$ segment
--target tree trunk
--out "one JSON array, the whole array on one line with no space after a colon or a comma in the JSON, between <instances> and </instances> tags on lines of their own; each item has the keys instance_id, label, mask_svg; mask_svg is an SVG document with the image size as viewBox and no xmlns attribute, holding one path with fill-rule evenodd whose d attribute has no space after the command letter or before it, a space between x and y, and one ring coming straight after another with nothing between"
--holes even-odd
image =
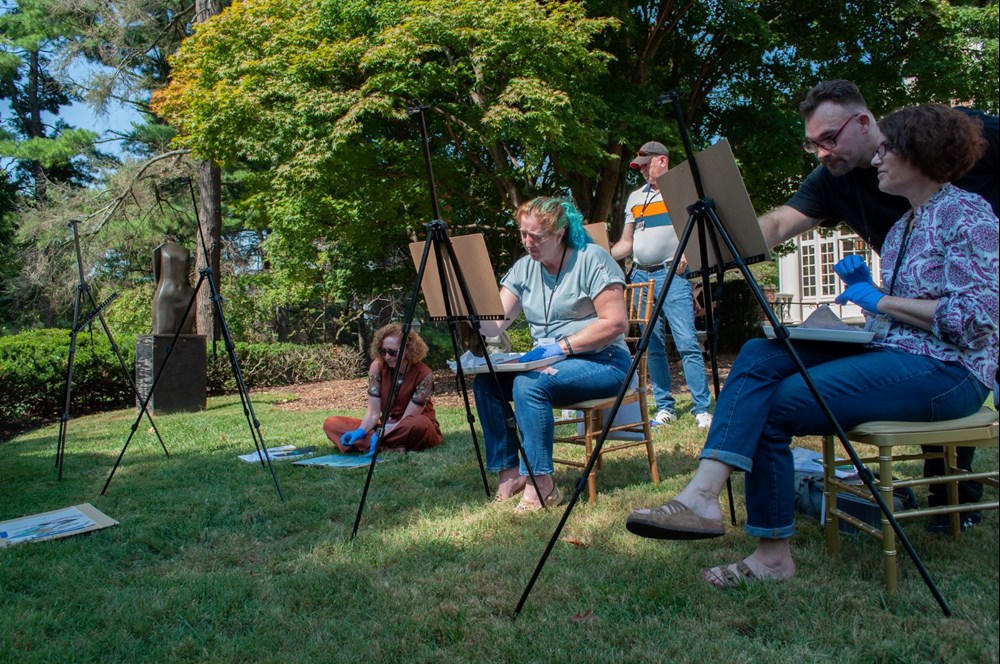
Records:
<instances>
[{"instance_id":1,"label":"tree trunk","mask_svg":"<svg viewBox=\"0 0 1000 664\"><path fill-rule=\"evenodd\" d=\"M196 267L199 272L206 267L205 258L207 253L216 286L220 285L221 227L221 170L210 161L204 161L199 164L198 179L199 198L198 205L198 214L202 227L203 234L199 234ZM199 291L196 307L197 333L205 335L208 340L219 339L218 324L213 306L211 289L205 283ZM201 245L204 237L205 246Z\"/></svg>"},{"instance_id":2,"label":"tree trunk","mask_svg":"<svg viewBox=\"0 0 1000 664\"><path fill-rule=\"evenodd\" d=\"M196 263L198 270L204 269L207 255L216 285L221 288L220 258L221 254L221 171L212 161L204 161L199 164L198 176L199 194L199 217L203 227L205 247L200 236ZM197 332L210 340L219 339L219 326L213 307L211 290L204 285L199 291L196 309L197 323ZM206 21L221 12L223 4L222 0L195 0L195 14L194 21L198 23Z\"/></svg>"},{"instance_id":3,"label":"tree trunk","mask_svg":"<svg viewBox=\"0 0 1000 664\"><path fill-rule=\"evenodd\" d=\"M41 75L40 71L39 54L37 50L30 50L29 55L28 88L27 94L28 98L28 113L29 117L26 128L26 133L29 139L46 137L41 115L39 80ZM43 167L39 161L33 160L30 165L34 182L34 198L37 204L47 203L47 176Z\"/></svg>"}]
</instances>

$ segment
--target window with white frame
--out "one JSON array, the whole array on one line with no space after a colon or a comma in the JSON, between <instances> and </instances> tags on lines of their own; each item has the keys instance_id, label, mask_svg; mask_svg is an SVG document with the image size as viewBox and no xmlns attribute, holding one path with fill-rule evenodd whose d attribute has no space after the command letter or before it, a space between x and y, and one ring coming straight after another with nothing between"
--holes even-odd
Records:
<instances>
[{"instance_id":1,"label":"window with white frame","mask_svg":"<svg viewBox=\"0 0 1000 664\"><path fill-rule=\"evenodd\" d=\"M858 236L851 234L840 237L841 258L851 255L857 255L861 257L870 268L874 279L876 283L880 282L878 271L873 263L871 247Z\"/></svg>"},{"instance_id":2,"label":"window with white frame","mask_svg":"<svg viewBox=\"0 0 1000 664\"><path fill-rule=\"evenodd\" d=\"M871 248L858 236L850 232L843 232L838 228L832 233L821 234L814 230L810 230L800 238L799 247L801 290L803 301L826 302L831 300L841 291L841 285L833 269L834 265L847 255L860 255L872 269L873 274L877 275L877 266L873 265Z\"/></svg>"},{"instance_id":3,"label":"window with white frame","mask_svg":"<svg viewBox=\"0 0 1000 664\"><path fill-rule=\"evenodd\" d=\"M816 298L817 277L816 254L816 247L814 243L807 242L811 237L815 235L815 231L809 231L802 239L799 250L800 262L800 275L802 287L802 298Z\"/></svg>"}]
</instances>

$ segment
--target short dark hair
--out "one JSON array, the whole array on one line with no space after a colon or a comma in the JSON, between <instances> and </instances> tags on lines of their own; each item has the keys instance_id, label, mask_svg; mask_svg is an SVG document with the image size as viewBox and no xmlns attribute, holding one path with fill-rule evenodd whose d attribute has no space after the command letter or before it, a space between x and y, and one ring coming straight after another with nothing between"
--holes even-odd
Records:
<instances>
[{"instance_id":1,"label":"short dark hair","mask_svg":"<svg viewBox=\"0 0 1000 664\"><path fill-rule=\"evenodd\" d=\"M988 143L982 133L982 121L960 111L939 103L929 103L900 109L879 120L878 125L888 149L908 161L928 177L937 182L948 182L959 178L972 168L985 152Z\"/></svg>"},{"instance_id":2,"label":"short dark hair","mask_svg":"<svg viewBox=\"0 0 1000 664\"><path fill-rule=\"evenodd\" d=\"M825 102L830 101L843 106L850 106L862 108L867 108L867 104L860 90L852 81L840 79L821 82L811 89L804 100L800 104L798 109L800 114L804 119L808 120L819 106Z\"/></svg>"}]
</instances>

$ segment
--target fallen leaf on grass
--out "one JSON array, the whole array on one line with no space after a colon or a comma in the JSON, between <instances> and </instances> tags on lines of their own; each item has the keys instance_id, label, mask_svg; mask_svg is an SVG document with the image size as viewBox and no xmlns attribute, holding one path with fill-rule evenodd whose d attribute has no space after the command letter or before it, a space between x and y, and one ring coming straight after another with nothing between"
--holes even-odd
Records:
<instances>
[{"instance_id":1,"label":"fallen leaf on grass","mask_svg":"<svg viewBox=\"0 0 1000 664\"><path fill-rule=\"evenodd\" d=\"M589 609L582 613L578 612L571 618L571 622L599 622L600 618Z\"/></svg>"},{"instance_id":2,"label":"fallen leaf on grass","mask_svg":"<svg viewBox=\"0 0 1000 664\"><path fill-rule=\"evenodd\" d=\"M573 537L565 537L560 540L569 544L580 547L585 548L590 547L587 543Z\"/></svg>"}]
</instances>

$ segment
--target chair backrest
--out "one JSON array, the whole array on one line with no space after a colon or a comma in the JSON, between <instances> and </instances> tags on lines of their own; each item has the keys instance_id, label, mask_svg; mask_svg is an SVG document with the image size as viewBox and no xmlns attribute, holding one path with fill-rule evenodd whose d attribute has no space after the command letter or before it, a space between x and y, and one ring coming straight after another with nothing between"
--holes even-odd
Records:
<instances>
[{"instance_id":1,"label":"chair backrest","mask_svg":"<svg viewBox=\"0 0 1000 664\"><path fill-rule=\"evenodd\" d=\"M637 324L645 324L649 322L654 304L654 290L655 282L651 280L646 282L631 283L626 285L625 290L626 304L630 326Z\"/></svg>"},{"instance_id":2,"label":"chair backrest","mask_svg":"<svg viewBox=\"0 0 1000 664\"><path fill-rule=\"evenodd\" d=\"M652 280L645 282L631 283L626 285L625 290L626 305L629 322L629 329L624 340L633 348L639 341L642 333L640 326L648 324L650 320L654 304L654 294L655 282ZM639 384L643 389L648 385L646 358L645 353L638 369Z\"/></svg>"}]
</instances>

